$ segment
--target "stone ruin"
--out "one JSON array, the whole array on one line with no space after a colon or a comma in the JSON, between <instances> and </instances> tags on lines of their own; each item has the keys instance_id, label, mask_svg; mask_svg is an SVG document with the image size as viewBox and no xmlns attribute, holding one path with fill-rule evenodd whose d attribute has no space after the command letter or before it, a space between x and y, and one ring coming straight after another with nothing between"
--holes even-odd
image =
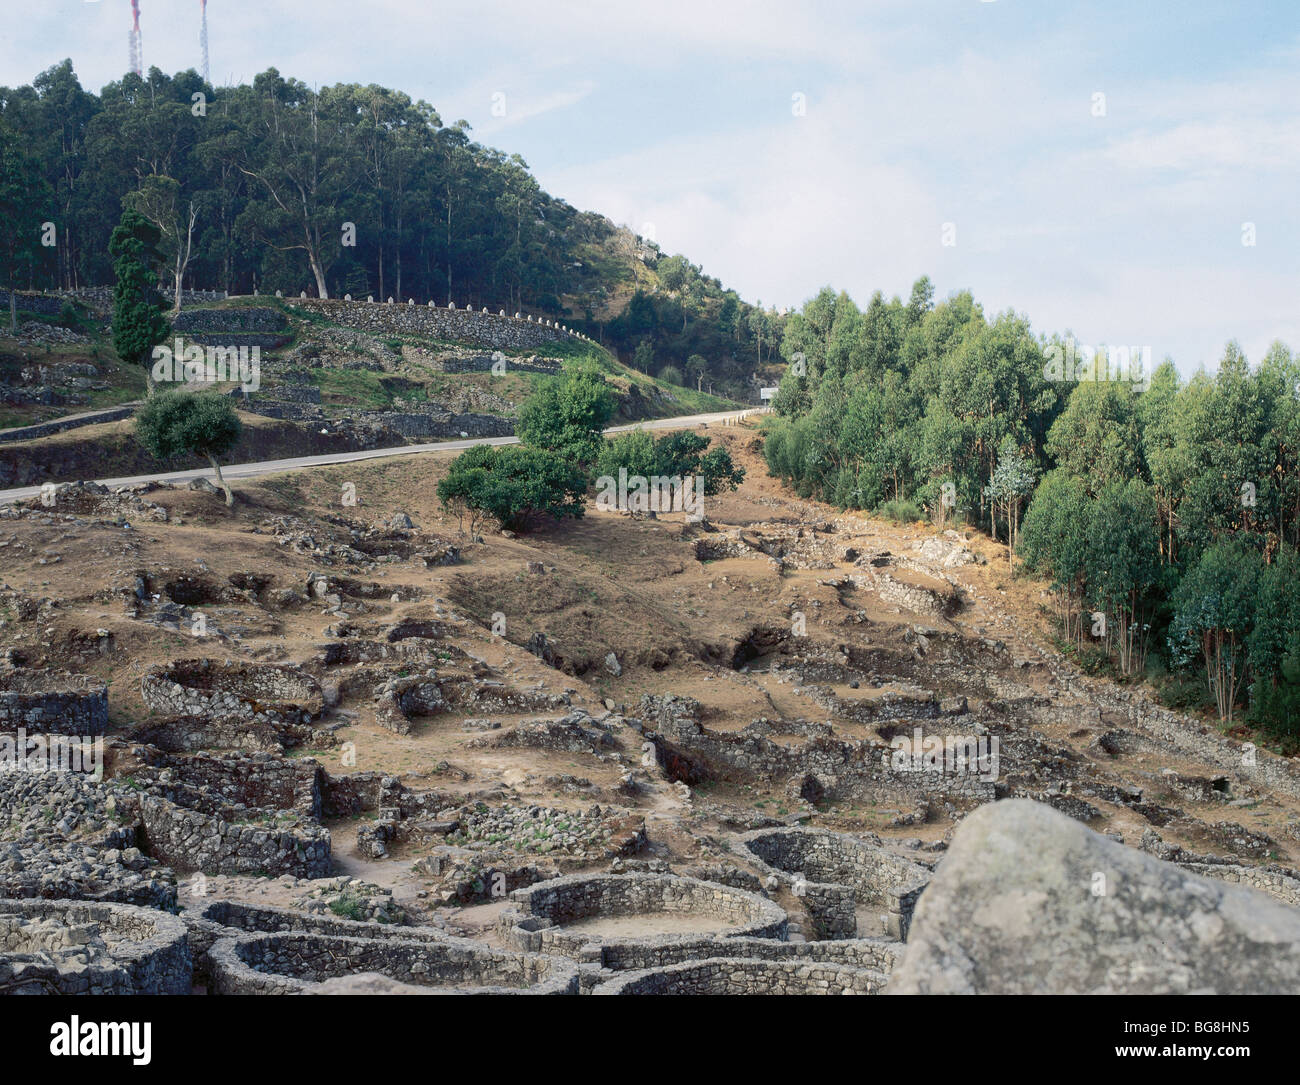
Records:
<instances>
[{"instance_id":1,"label":"stone ruin","mask_svg":"<svg viewBox=\"0 0 1300 1085\"><path fill-rule=\"evenodd\" d=\"M124 815L138 820L143 850L177 870L222 874L290 875L309 878L326 876L332 871L330 833L320 824L322 772L314 760L287 760L267 754L237 752L223 755L164 755L132 776L133 787L118 802Z\"/></svg>"},{"instance_id":2,"label":"stone ruin","mask_svg":"<svg viewBox=\"0 0 1300 1085\"><path fill-rule=\"evenodd\" d=\"M181 660L149 671L141 679L141 696L151 709L168 716L202 716L212 719L236 718L257 723L306 723L318 717L323 709L323 696L319 683L297 668L274 664L249 664L221 663L212 659Z\"/></svg>"},{"instance_id":3,"label":"stone ruin","mask_svg":"<svg viewBox=\"0 0 1300 1085\"><path fill-rule=\"evenodd\" d=\"M715 958L701 961L690 961L661 968L624 973L595 987L592 993L598 995L808 995L877 994L883 989L886 980L879 973L839 963L797 959L771 960Z\"/></svg>"},{"instance_id":4,"label":"stone ruin","mask_svg":"<svg viewBox=\"0 0 1300 1085\"><path fill-rule=\"evenodd\" d=\"M107 688L104 684L84 675L61 674L10 667L0 667L0 732L15 732L22 728L30 734L39 733L84 736L102 735L106 732L108 720Z\"/></svg>"},{"instance_id":5,"label":"stone ruin","mask_svg":"<svg viewBox=\"0 0 1300 1085\"><path fill-rule=\"evenodd\" d=\"M185 925L179 918L161 911L128 905L64 900L0 900L0 995L27 994L129 994L174 995L191 993L192 963Z\"/></svg>"},{"instance_id":6,"label":"stone ruin","mask_svg":"<svg viewBox=\"0 0 1300 1085\"><path fill-rule=\"evenodd\" d=\"M877 837L851 835L806 828L757 830L741 837L742 845L778 883L789 885L793 894L802 899L814 923L818 939L852 938L869 934L862 926L873 927L888 937L905 942L917 901L931 877L931 870L885 847ZM867 918L867 909L875 909L874 922Z\"/></svg>"},{"instance_id":7,"label":"stone ruin","mask_svg":"<svg viewBox=\"0 0 1300 1085\"><path fill-rule=\"evenodd\" d=\"M534 952L554 953L607 967L624 952L634 952L664 940L681 941L705 932L720 938L786 938L788 920L784 911L764 897L722 885L677 876L632 873L621 875L577 875L548 880L511 893L512 907L500 914L500 933L512 946ZM676 931L662 934L665 927Z\"/></svg>"},{"instance_id":8,"label":"stone ruin","mask_svg":"<svg viewBox=\"0 0 1300 1085\"><path fill-rule=\"evenodd\" d=\"M74 899L132 904L161 909L175 909L177 896L174 874L141 851L136 824L125 817L119 805L120 791L75 772L0 772L0 826L6 833L0 848L0 899Z\"/></svg>"},{"instance_id":9,"label":"stone ruin","mask_svg":"<svg viewBox=\"0 0 1300 1085\"><path fill-rule=\"evenodd\" d=\"M739 731L712 730L701 722L702 706L691 698L644 695L641 704L643 736L654 746L656 759L670 778L692 785L712 779L761 780L783 786L790 795L817 803L843 799L898 801L900 793L911 793L920 805L934 797L963 808L997 798L996 784L973 773L892 772L891 763L892 748L882 739L839 738L829 726L811 726L802 745L791 745L771 739L772 726L761 719ZM923 701L925 715L939 712L940 704L927 698ZM899 718L913 718L910 711Z\"/></svg>"},{"instance_id":10,"label":"stone ruin","mask_svg":"<svg viewBox=\"0 0 1300 1085\"><path fill-rule=\"evenodd\" d=\"M165 753L188 753L206 751L255 751L282 754L285 750L305 746L319 748L337 745L338 739L331 729L301 724L263 720L247 721L236 717L212 718L201 716L178 716L142 725L130 733L130 741L154 747Z\"/></svg>"},{"instance_id":11,"label":"stone ruin","mask_svg":"<svg viewBox=\"0 0 1300 1085\"><path fill-rule=\"evenodd\" d=\"M218 994L306 994L353 990L348 982L326 989L327 981L352 981L374 974L391 981L383 987L403 993L512 994L577 995L580 977L575 963L555 957L490 949L476 942L450 938L441 941L359 937L302 932L240 934L217 941L207 953L213 991Z\"/></svg>"}]
</instances>

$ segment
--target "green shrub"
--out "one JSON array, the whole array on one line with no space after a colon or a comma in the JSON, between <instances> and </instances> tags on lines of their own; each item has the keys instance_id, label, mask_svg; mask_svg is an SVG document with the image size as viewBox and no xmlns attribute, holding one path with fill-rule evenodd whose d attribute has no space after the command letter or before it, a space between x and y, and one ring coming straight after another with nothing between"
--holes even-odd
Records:
<instances>
[{"instance_id":1,"label":"green shrub","mask_svg":"<svg viewBox=\"0 0 1300 1085\"><path fill-rule=\"evenodd\" d=\"M523 445L533 449L556 453L569 462L585 465L595 462L604 447L603 431L616 407L615 398L603 375L592 366L583 366L566 372L561 378L541 384L523 405L519 413L516 431Z\"/></svg>"},{"instance_id":2,"label":"green shrub","mask_svg":"<svg viewBox=\"0 0 1300 1085\"><path fill-rule=\"evenodd\" d=\"M362 922L367 919L367 915L363 900L345 890L341 895L330 902L329 907L331 912L337 916L351 920Z\"/></svg>"},{"instance_id":3,"label":"green shrub","mask_svg":"<svg viewBox=\"0 0 1300 1085\"><path fill-rule=\"evenodd\" d=\"M499 446L480 445L470 449L453 461L446 477L438 483L437 494L443 507L452 509L462 521L468 514L471 533L485 517L493 518L504 528L521 532L527 530L538 516L579 518L583 515L587 481L583 472L561 455L522 446Z\"/></svg>"},{"instance_id":4,"label":"green shrub","mask_svg":"<svg viewBox=\"0 0 1300 1085\"><path fill-rule=\"evenodd\" d=\"M895 499L885 503L878 509L878 513L881 517L905 524L922 520L924 515L921 509L912 501L904 499Z\"/></svg>"},{"instance_id":5,"label":"green shrub","mask_svg":"<svg viewBox=\"0 0 1300 1085\"><path fill-rule=\"evenodd\" d=\"M744 469L734 465L726 446L711 446L711 440L689 430L677 431L655 440L648 431L638 429L619 435L605 443L596 462L596 475L617 478L620 469L625 469L629 476L680 478L699 476L703 479L703 492L709 496L737 488L745 476Z\"/></svg>"},{"instance_id":6,"label":"green shrub","mask_svg":"<svg viewBox=\"0 0 1300 1085\"><path fill-rule=\"evenodd\" d=\"M660 381L669 384L677 386L682 386L684 382L684 378L680 369L673 365L665 365L660 371L658 376Z\"/></svg>"}]
</instances>

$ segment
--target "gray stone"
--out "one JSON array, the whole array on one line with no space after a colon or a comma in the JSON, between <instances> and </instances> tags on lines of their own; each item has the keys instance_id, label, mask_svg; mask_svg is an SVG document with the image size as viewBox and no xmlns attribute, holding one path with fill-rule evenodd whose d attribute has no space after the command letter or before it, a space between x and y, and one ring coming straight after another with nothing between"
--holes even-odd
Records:
<instances>
[{"instance_id":1,"label":"gray stone","mask_svg":"<svg viewBox=\"0 0 1300 1085\"><path fill-rule=\"evenodd\" d=\"M1257 892L1206 879L1109 840L1048 807L1025 800L1010 800L982 806L962 823L945 858L918 905L906 954L890 985L890 993L979 993L1002 994L1094 993L1158 994L1173 993L1293 993L1300 988L1300 912Z\"/></svg>"}]
</instances>

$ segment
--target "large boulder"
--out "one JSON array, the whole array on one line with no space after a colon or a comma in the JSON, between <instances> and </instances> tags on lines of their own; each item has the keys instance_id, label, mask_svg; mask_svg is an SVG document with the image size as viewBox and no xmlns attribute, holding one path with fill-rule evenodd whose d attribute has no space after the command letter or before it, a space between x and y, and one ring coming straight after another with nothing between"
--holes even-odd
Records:
<instances>
[{"instance_id":1,"label":"large boulder","mask_svg":"<svg viewBox=\"0 0 1300 1085\"><path fill-rule=\"evenodd\" d=\"M1044 805L1023 799L984 805L969 816L956 832L949 851L918 903L904 959L889 984L890 993L1040 994L1293 993L1300 989L1300 912L1262 893L1197 876L1104 837Z\"/></svg>"}]
</instances>

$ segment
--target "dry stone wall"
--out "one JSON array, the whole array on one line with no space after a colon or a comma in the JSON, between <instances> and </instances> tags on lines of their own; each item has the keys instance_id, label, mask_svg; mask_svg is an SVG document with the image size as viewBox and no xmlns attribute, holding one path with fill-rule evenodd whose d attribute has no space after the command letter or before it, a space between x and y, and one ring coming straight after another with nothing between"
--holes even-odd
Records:
<instances>
[{"instance_id":1,"label":"dry stone wall","mask_svg":"<svg viewBox=\"0 0 1300 1085\"><path fill-rule=\"evenodd\" d=\"M30 672L19 669L6 668L0 671L0 732L24 729L31 735L36 733L88 736L105 734L108 722L107 687L86 676L64 675L46 671Z\"/></svg>"},{"instance_id":2,"label":"dry stone wall","mask_svg":"<svg viewBox=\"0 0 1300 1085\"><path fill-rule=\"evenodd\" d=\"M313 299L292 300L288 308L322 315L335 324L356 328L379 336L409 334L497 349L529 349L576 336L548 318L530 319L465 309L440 308L430 305L420 305L356 302Z\"/></svg>"},{"instance_id":3,"label":"dry stone wall","mask_svg":"<svg viewBox=\"0 0 1300 1085\"><path fill-rule=\"evenodd\" d=\"M209 874L242 874L320 878L332 873L330 834L318 821L322 808L323 772L312 760L288 760L263 753L233 753L220 756L198 755L163 757L160 764L142 769L133 778L140 790L125 795L122 808L140 821L140 844L150 855L181 871L199 871Z\"/></svg>"},{"instance_id":4,"label":"dry stone wall","mask_svg":"<svg viewBox=\"0 0 1300 1085\"><path fill-rule=\"evenodd\" d=\"M211 659L182 660L145 673L141 681L141 693L146 704L155 711L176 716L203 716L216 719L234 718L263 723L306 723L320 715L323 707L323 693L315 679L294 667L271 664L224 664Z\"/></svg>"},{"instance_id":5,"label":"dry stone wall","mask_svg":"<svg viewBox=\"0 0 1300 1085\"><path fill-rule=\"evenodd\" d=\"M137 802L143 844L150 855L181 871L199 871L210 874L289 875L305 878L327 877L332 873L330 833L320 825L308 823L278 825L273 821L235 822L221 816L186 807L163 797L144 794Z\"/></svg>"},{"instance_id":6,"label":"dry stone wall","mask_svg":"<svg viewBox=\"0 0 1300 1085\"><path fill-rule=\"evenodd\" d=\"M867 839L815 829L793 828L755 831L742 837L743 846L780 879L791 881L806 904L823 938L853 938L857 933L856 904L883 907L885 930L892 937L905 941L916 903L932 874L928 869L884 848L878 838Z\"/></svg>"},{"instance_id":7,"label":"dry stone wall","mask_svg":"<svg viewBox=\"0 0 1300 1085\"><path fill-rule=\"evenodd\" d=\"M459 938L443 942L425 942L333 936L314 933L273 933L223 938L208 953L214 989L217 994L306 994L326 979L376 972L399 982L428 989L428 993L491 994L495 993L573 995L579 992L578 968L572 963L551 957L493 950Z\"/></svg>"},{"instance_id":8,"label":"dry stone wall","mask_svg":"<svg viewBox=\"0 0 1300 1085\"><path fill-rule=\"evenodd\" d=\"M598 995L809 995L876 994L885 986L885 978L878 973L841 964L792 960L774 961L721 958L678 964L659 969L631 972L596 986L592 993Z\"/></svg>"},{"instance_id":9,"label":"dry stone wall","mask_svg":"<svg viewBox=\"0 0 1300 1085\"><path fill-rule=\"evenodd\" d=\"M128 905L60 900L0 900L0 994L131 994L176 995L190 992L192 964L185 925L179 918L163 912Z\"/></svg>"},{"instance_id":10,"label":"dry stone wall","mask_svg":"<svg viewBox=\"0 0 1300 1085\"><path fill-rule=\"evenodd\" d=\"M511 945L533 952L555 953L597 963L607 947L622 943L657 946L697 939L678 935L651 935L643 938L601 937L576 929L567 931L564 924L588 918L627 916L643 917L652 926L654 914L690 915L725 921L728 926L720 937L768 938L786 940L789 920L781 908L761 896L721 885L671 875L625 874L621 875L577 875L547 880L509 894L514 906L505 910L498 919L501 932Z\"/></svg>"},{"instance_id":11,"label":"dry stone wall","mask_svg":"<svg viewBox=\"0 0 1300 1085\"><path fill-rule=\"evenodd\" d=\"M619 942L600 945L600 957L592 962L613 972L660 968L674 964L720 957L771 960L800 960L832 962L869 970L888 976L901 956L902 943L883 939L855 938L809 942L792 942L763 938L705 936L672 940L664 939L637 943Z\"/></svg>"},{"instance_id":12,"label":"dry stone wall","mask_svg":"<svg viewBox=\"0 0 1300 1085\"><path fill-rule=\"evenodd\" d=\"M698 721L700 705L691 699L645 695L640 710L647 737L655 746L657 759L671 777L692 785L712 778L763 779L786 784L797 794L813 793L816 801L860 800L875 801L884 797L897 802L900 791L912 791L920 800L933 796L972 805L992 801L997 797L996 784L969 772L891 772L890 768L891 746L869 740L842 739L830 736L812 738L801 745L786 745L749 730L730 732L709 730Z\"/></svg>"}]
</instances>

